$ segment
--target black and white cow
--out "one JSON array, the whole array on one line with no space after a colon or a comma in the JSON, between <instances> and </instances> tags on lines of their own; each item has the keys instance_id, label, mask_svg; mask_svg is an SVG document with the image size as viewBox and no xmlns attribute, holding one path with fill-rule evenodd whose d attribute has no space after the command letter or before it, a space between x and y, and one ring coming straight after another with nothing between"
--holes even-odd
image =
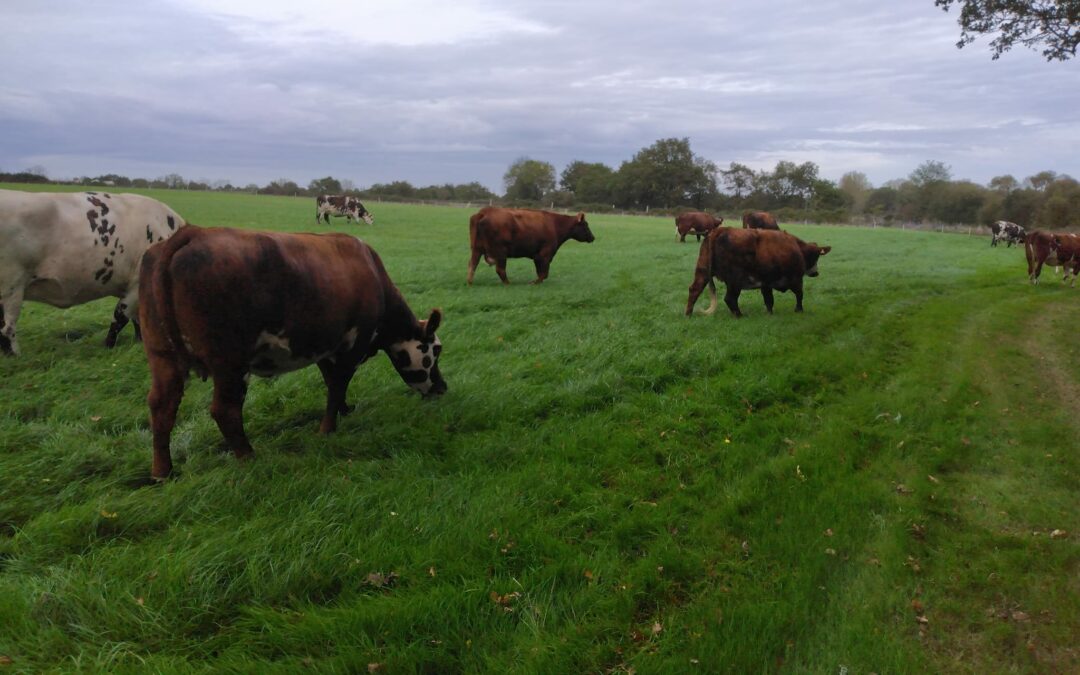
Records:
<instances>
[{"instance_id":1,"label":"black and white cow","mask_svg":"<svg viewBox=\"0 0 1080 675\"><path fill-rule=\"evenodd\" d=\"M24 301L37 301L64 308L110 296L119 297L105 344L113 347L118 334L128 321L137 319L138 271L142 255L151 244L165 239L186 225L185 221L165 204L140 195L97 192L67 193L34 193L0 189L0 352L17 355L16 324Z\"/></svg>"},{"instance_id":2,"label":"black and white cow","mask_svg":"<svg viewBox=\"0 0 1080 675\"><path fill-rule=\"evenodd\" d=\"M1017 224L1006 221L997 221L991 225L992 237L991 246L995 248L1000 241L1007 241L1007 247L1011 247L1014 243L1018 245L1024 242L1026 235L1025 229Z\"/></svg>"},{"instance_id":3,"label":"black and white cow","mask_svg":"<svg viewBox=\"0 0 1080 675\"><path fill-rule=\"evenodd\" d=\"M345 216L349 222L363 220L369 225L374 223L372 215L366 209L358 198L346 195L320 195L317 197L316 222L323 218L328 225L332 216L338 217Z\"/></svg>"}]
</instances>

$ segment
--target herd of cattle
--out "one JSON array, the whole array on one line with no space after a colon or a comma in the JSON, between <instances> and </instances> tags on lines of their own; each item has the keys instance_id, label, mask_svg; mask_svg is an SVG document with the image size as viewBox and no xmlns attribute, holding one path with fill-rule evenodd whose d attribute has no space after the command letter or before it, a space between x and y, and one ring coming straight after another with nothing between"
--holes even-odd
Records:
<instances>
[{"instance_id":1,"label":"herd of cattle","mask_svg":"<svg viewBox=\"0 0 1080 675\"><path fill-rule=\"evenodd\" d=\"M242 411L249 374L268 377L316 364L328 389L320 432L334 432L338 415L347 414L346 390L358 366L383 350L405 383L426 397L444 393L448 387L439 372L441 311L433 310L425 320L418 320L388 275L377 253L357 238L344 234L291 234L193 226L162 202L136 195L99 192L40 193L0 190L0 352L19 354L15 328L24 301L33 300L64 308L108 296L119 297L105 343L113 347L121 329L131 320L148 358L152 383L148 398L153 438L152 477L164 480L172 471L169 443L187 376L192 371L215 384L210 413L237 458L253 454L243 428ZM724 227L722 218L691 211L674 219L679 242L691 233L702 241L685 311L688 317L706 285L712 298L706 315L718 307L714 277L726 284L725 303L735 317L741 316L738 300L742 290L760 289L768 313L773 312L773 291L792 291L798 312L803 310L803 278L817 276L818 259L832 250L780 230L774 217L766 212L746 212L740 228ZM470 286L481 257L491 266L505 285L507 258L530 258L535 263L537 285L546 279L556 251L569 239L589 243L596 240L583 213L572 216L536 210L485 207L469 219L470 258L467 279ZM991 245L1024 243L1030 280L1036 284L1043 264L1065 266L1067 280L1080 272L1080 236L1022 229L1013 223L995 222ZM331 215L372 224L374 219L357 198L343 195L316 198L316 222L328 222Z\"/></svg>"}]
</instances>

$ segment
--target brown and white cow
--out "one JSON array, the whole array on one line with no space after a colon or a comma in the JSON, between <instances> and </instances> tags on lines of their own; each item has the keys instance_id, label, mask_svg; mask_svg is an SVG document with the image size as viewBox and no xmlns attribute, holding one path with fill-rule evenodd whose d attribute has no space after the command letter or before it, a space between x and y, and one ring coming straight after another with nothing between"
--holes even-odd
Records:
<instances>
[{"instance_id":1,"label":"brown and white cow","mask_svg":"<svg viewBox=\"0 0 1080 675\"><path fill-rule=\"evenodd\" d=\"M319 195L316 199L317 204L316 213L316 223L323 219L326 224L330 224L330 216L339 217L345 216L349 222L364 220L368 225L373 224L374 220L372 215L366 209L358 198L346 195Z\"/></svg>"},{"instance_id":2,"label":"brown and white cow","mask_svg":"<svg viewBox=\"0 0 1080 675\"><path fill-rule=\"evenodd\" d=\"M596 239L589 228L584 212L574 216L564 215L540 210L485 207L470 218L470 235L471 255L467 278L468 284L472 284L476 267L482 256L489 265L494 264L499 277L504 284L510 283L506 274L506 259L511 258L531 258L534 262L538 278L532 284L542 283L547 277L551 261L562 244L569 239L590 243Z\"/></svg>"},{"instance_id":3,"label":"brown and white cow","mask_svg":"<svg viewBox=\"0 0 1080 675\"><path fill-rule=\"evenodd\" d=\"M24 301L35 301L66 308L110 296L119 298L105 342L108 347L114 346L120 331L129 321L137 317L138 269L141 256L151 244L169 237L185 225L184 219L163 203L140 195L99 192L61 193L33 193L0 189L0 353L17 354L16 324ZM139 327L136 321L134 328L138 338Z\"/></svg>"},{"instance_id":4,"label":"brown and white cow","mask_svg":"<svg viewBox=\"0 0 1080 675\"><path fill-rule=\"evenodd\" d=\"M720 227L710 233L702 243L685 312L686 316L691 316L696 302L705 286L710 288L711 303L705 314L713 314L717 305L717 294L713 278L720 278L726 285L725 303L735 317L742 317L737 300L742 290L760 289L768 312L772 313L774 304L773 291L792 291L796 299L796 312L803 312L803 276L817 277L818 258L830 252L831 247L805 242L786 232L754 229L739 229Z\"/></svg>"},{"instance_id":5,"label":"brown and white cow","mask_svg":"<svg viewBox=\"0 0 1080 675\"><path fill-rule=\"evenodd\" d=\"M707 213L694 211L681 214L675 218L677 237L679 241L685 243L685 239L686 235L693 232L699 242L710 231L722 225L723 221L723 217L717 218Z\"/></svg>"},{"instance_id":6,"label":"brown and white cow","mask_svg":"<svg viewBox=\"0 0 1080 675\"><path fill-rule=\"evenodd\" d=\"M1028 265L1028 275L1031 283L1038 284L1043 265L1048 264L1056 267L1061 266L1065 268L1064 281L1070 281L1071 286L1080 270L1080 236L1069 233L1056 233L1038 230L1027 233L1025 240L1025 253Z\"/></svg>"},{"instance_id":7,"label":"brown and white cow","mask_svg":"<svg viewBox=\"0 0 1080 675\"><path fill-rule=\"evenodd\" d=\"M1007 221L996 221L991 226L992 237L991 246L995 248L1000 241L1007 241L1007 247L1011 247L1014 243L1018 245L1024 243L1027 233L1023 227Z\"/></svg>"},{"instance_id":8,"label":"brown and white cow","mask_svg":"<svg viewBox=\"0 0 1080 675\"><path fill-rule=\"evenodd\" d=\"M743 214L742 220L744 229L758 229L779 230L777 222L773 215L764 211L748 211Z\"/></svg>"},{"instance_id":9,"label":"brown and white cow","mask_svg":"<svg viewBox=\"0 0 1080 675\"><path fill-rule=\"evenodd\" d=\"M317 364L327 387L327 401L320 432L334 432L338 415L347 413L346 390L358 366L381 350L385 352L405 382L426 397L447 391L438 364L442 344L436 336L442 313L434 309L427 320L418 320L388 275L378 255L360 239L342 234L293 234L188 226L178 235L148 250L140 274L140 315L152 379L149 397L153 439L152 477L163 480L172 470L169 442L189 370L215 382L211 414L237 458L248 458L253 452L243 428L242 411L249 373L266 377Z\"/></svg>"}]
</instances>

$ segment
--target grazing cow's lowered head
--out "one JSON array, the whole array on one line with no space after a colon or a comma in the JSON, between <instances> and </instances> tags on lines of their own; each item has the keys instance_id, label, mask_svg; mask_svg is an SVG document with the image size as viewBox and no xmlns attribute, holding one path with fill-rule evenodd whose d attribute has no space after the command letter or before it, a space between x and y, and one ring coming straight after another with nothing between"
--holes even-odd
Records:
<instances>
[{"instance_id":1,"label":"grazing cow's lowered head","mask_svg":"<svg viewBox=\"0 0 1080 675\"><path fill-rule=\"evenodd\" d=\"M443 394L447 391L447 386L440 373L438 363L442 348L441 343L436 335L436 331L441 321L441 312L437 309L432 311L430 318L418 322L417 330L412 338L392 343L386 347L386 351L398 373L407 384L426 398Z\"/></svg>"},{"instance_id":2,"label":"grazing cow's lowered head","mask_svg":"<svg viewBox=\"0 0 1080 675\"><path fill-rule=\"evenodd\" d=\"M569 233L569 238L586 243L591 243L596 240L588 225L584 212L579 212L576 217L576 221Z\"/></svg>"}]
</instances>

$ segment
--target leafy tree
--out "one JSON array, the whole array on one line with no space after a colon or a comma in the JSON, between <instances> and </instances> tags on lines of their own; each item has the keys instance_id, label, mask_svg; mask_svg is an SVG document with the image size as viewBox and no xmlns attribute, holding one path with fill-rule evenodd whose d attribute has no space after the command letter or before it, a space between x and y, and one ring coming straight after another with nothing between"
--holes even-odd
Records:
<instances>
[{"instance_id":1,"label":"leafy tree","mask_svg":"<svg viewBox=\"0 0 1080 675\"><path fill-rule=\"evenodd\" d=\"M330 176L314 180L309 183L308 190L313 193L318 194L329 194L331 195L343 193L343 188L341 182Z\"/></svg>"},{"instance_id":2,"label":"leafy tree","mask_svg":"<svg viewBox=\"0 0 1080 675\"><path fill-rule=\"evenodd\" d=\"M855 213L862 213L865 208L867 200L873 187L866 175L857 171L851 171L844 174L841 178L839 182L838 188L844 195L848 204Z\"/></svg>"},{"instance_id":3,"label":"leafy tree","mask_svg":"<svg viewBox=\"0 0 1080 675\"><path fill-rule=\"evenodd\" d=\"M164 187L170 189L182 189L186 187L187 182L183 177L176 173L171 173L154 181L156 187Z\"/></svg>"},{"instance_id":4,"label":"leafy tree","mask_svg":"<svg viewBox=\"0 0 1080 675\"><path fill-rule=\"evenodd\" d=\"M937 183L944 183L951 180L951 171L950 167L942 162L933 160L927 160L917 167L909 176L909 181L919 188L922 188Z\"/></svg>"},{"instance_id":5,"label":"leafy tree","mask_svg":"<svg viewBox=\"0 0 1080 675\"><path fill-rule=\"evenodd\" d=\"M972 43L981 35L996 34L990 43L993 59L997 59L1016 43L1031 48L1041 47L1043 56L1049 61L1056 60L1064 61L1076 56L1077 47L1080 42L1080 0L935 0L935 5L947 12L954 4L960 7L958 22L962 32L957 47L961 48Z\"/></svg>"},{"instance_id":6,"label":"leafy tree","mask_svg":"<svg viewBox=\"0 0 1080 675\"><path fill-rule=\"evenodd\" d=\"M576 193L582 177L600 167L607 168L605 165L598 163L588 163L583 161L575 160L565 167L560 176L559 187L563 190Z\"/></svg>"},{"instance_id":7,"label":"leafy tree","mask_svg":"<svg viewBox=\"0 0 1080 675\"><path fill-rule=\"evenodd\" d=\"M1058 177L1055 171L1042 171L1025 179L1025 183L1036 190L1043 191Z\"/></svg>"},{"instance_id":8,"label":"leafy tree","mask_svg":"<svg viewBox=\"0 0 1080 675\"><path fill-rule=\"evenodd\" d=\"M670 138L658 140L650 146L641 150L629 161L621 165L616 178L617 197L623 204L660 207L671 207L686 204L701 208L716 195L717 168L711 161L695 156L690 147L688 138Z\"/></svg>"},{"instance_id":9,"label":"leafy tree","mask_svg":"<svg viewBox=\"0 0 1080 675\"><path fill-rule=\"evenodd\" d=\"M986 201L987 190L983 187L968 181L958 181L945 184L935 192L933 200L928 206L928 211L927 215L935 221L953 224L974 223L978 221L979 214Z\"/></svg>"},{"instance_id":10,"label":"leafy tree","mask_svg":"<svg viewBox=\"0 0 1080 675\"><path fill-rule=\"evenodd\" d=\"M549 163L522 157L517 160L508 168L503 178L507 198L532 201L538 201L548 192L552 191L555 186L555 167Z\"/></svg>"},{"instance_id":11,"label":"leafy tree","mask_svg":"<svg viewBox=\"0 0 1080 675\"><path fill-rule=\"evenodd\" d=\"M749 194L754 185L755 176L754 171L747 166L736 162L731 162L729 168L720 172L724 186L733 192L736 198L741 199L745 194Z\"/></svg>"},{"instance_id":12,"label":"leafy tree","mask_svg":"<svg viewBox=\"0 0 1080 675\"><path fill-rule=\"evenodd\" d=\"M989 183L990 189L1002 194L1006 194L1020 187L1019 181L1011 175L1003 175L992 178Z\"/></svg>"}]
</instances>

